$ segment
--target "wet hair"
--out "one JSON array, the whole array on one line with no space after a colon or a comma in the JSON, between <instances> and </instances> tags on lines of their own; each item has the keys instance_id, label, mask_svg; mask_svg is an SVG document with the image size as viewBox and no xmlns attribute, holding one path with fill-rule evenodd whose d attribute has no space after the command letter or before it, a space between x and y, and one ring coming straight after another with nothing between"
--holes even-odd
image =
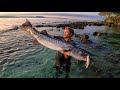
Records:
<instances>
[{"instance_id":1,"label":"wet hair","mask_svg":"<svg viewBox=\"0 0 120 90\"><path fill-rule=\"evenodd\" d=\"M66 29L68 30L72 33L72 37L74 34L74 30L70 27L67 26L63 29L65 30Z\"/></svg>"}]
</instances>

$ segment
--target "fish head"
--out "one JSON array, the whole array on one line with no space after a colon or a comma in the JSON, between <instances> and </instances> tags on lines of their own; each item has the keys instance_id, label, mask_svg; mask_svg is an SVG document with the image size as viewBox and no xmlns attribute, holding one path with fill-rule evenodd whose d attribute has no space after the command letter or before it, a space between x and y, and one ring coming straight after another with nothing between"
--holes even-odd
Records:
<instances>
[{"instance_id":1,"label":"fish head","mask_svg":"<svg viewBox=\"0 0 120 90\"><path fill-rule=\"evenodd\" d=\"M86 61L87 57L88 54L82 51L81 49L77 48L73 48L71 52L71 54L75 59L80 60Z\"/></svg>"},{"instance_id":2,"label":"fish head","mask_svg":"<svg viewBox=\"0 0 120 90\"><path fill-rule=\"evenodd\" d=\"M87 57L84 55L82 55L78 53L79 54L76 54L75 58L78 60L82 60L86 61Z\"/></svg>"}]
</instances>

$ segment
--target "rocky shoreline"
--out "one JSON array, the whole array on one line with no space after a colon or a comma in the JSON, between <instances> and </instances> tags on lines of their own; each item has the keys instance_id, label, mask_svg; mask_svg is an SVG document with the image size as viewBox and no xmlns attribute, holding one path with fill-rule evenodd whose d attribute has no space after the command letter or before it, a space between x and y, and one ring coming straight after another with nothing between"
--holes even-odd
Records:
<instances>
[{"instance_id":1,"label":"rocky shoreline","mask_svg":"<svg viewBox=\"0 0 120 90\"><path fill-rule=\"evenodd\" d=\"M120 24L116 24L108 22L102 22L104 21L100 22L75 22L67 24L63 24L51 25L46 25L45 23L41 25L35 25L35 27L50 27L63 28L66 26L69 26L73 28L74 29L84 29L84 27L88 25L91 26L105 26L112 27L113 26L120 27Z\"/></svg>"},{"instance_id":2,"label":"rocky shoreline","mask_svg":"<svg viewBox=\"0 0 120 90\"><path fill-rule=\"evenodd\" d=\"M89 25L90 26L103 26L108 25L106 26L111 26L111 23L97 22L72 22L74 23L62 24L51 25L53 24L49 25L46 25L48 24L44 23L37 25L33 26L38 28L41 27L50 27L63 28L64 30L64 27L69 26L73 28L74 29L83 29L87 26ZM92 42L93 41L89 40L89 36L86 34L81 35L83 34L75 34L74 36L79 38L81 42L83 42L85 44L91 44ZM98 32L94 32L93 35L94 36L99 36L108 35L103 33ZM16 30L19 28L16 26L14 26L10 29L8 30Z\"/></svg>"},{"instance_id":3,"label":"rocky shoreline","mask_svg":"<svg viewBox=\"0 0 120 90\"><path fill-rule=\"evenodd\" d=\"M98 26L106 25L102 22L74 22L72 23L67 24L63 24L51 25L44 25L46 24L42 25L35 25L35 27L50 27L63 28L66 26L69 26L75 29L84 29L84 28L86 25L93 26L91 25Z\"/></svg>"},{"instance_id":4,"label":"rocky shoreline","mask_svg":"<svg viewBox=\"0 0 120 90\"><path fill-rule=\"evenodd\" d=\"M76 22L65 24L58 24L54 25L50 24L49 25L45 23L40 24L33 26L38 28L41 27L50 27L63 28L64 30L64 27L69 26L73 28L74 29L82 29L86 28L84 27L88 25L89 26L104 26L113 27L111 26L115 27L113 26L118 27L120 27L120 24L116 24L108 22L102 22L104 21L100 22ZM9 30L13 30L11 29L15 30L19 28L16 26L12 26L14 27Z\"/></svg>"},{"instance_id":5,"label":"rocky shoreline","mask_svg":"<svg viewBox=\"0 0 120 90\"><path fill-rule=\"evenodd\" d=\"M115 26L113 23L99 22L71 22L73 23L63 24L58 24L54 25L50 24L52 25L49 24L49 25L45 23L44 23L37 25L33 26L38 28L41 27L50 27L63 28L64 30L64 27L69 26L73 28L74 29L83 29L87 26L106 26L110 27ZM83 34L75 34L74 36L79 38L81 42L83 42L85 44L91 44L92 42L93 41L89 40L89 36L86 34L81 35ZM108 33L94 32L93 35L94 36L100 37L101 36L106 36L107 34ZM16 30L19 28L16 26L14 26L10 29L8 30Z\"/></svg>"}]
</instances>

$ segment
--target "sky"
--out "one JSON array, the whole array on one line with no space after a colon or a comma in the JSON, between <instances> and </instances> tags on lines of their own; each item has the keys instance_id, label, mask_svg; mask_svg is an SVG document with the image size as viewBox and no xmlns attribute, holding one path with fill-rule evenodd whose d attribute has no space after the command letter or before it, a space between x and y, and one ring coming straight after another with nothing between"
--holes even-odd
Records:
<instances>
[{"instance_id":1,"label":"sky","mask_svg":"<svg viewBox=\"0 0 120 90\"><path fill-rule=\"evenodd\" d=\"M75 14L80 14L93 15L98 15L99 12L0 12L0 16L9 15L7 16L12 15L27 15L32 14L30 15L41 14L47 14L52 13L50 14L54 13L52 14L57 13L62 13Z\"/></svg>"}]
</instances>

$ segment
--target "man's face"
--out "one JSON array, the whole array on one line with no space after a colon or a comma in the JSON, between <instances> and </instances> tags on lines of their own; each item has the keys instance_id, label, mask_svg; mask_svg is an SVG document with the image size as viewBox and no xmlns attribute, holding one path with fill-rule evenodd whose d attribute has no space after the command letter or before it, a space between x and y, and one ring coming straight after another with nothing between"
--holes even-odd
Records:
<instances>
[{"instance_id":1,"label":"man's face","mask_svg":"<svg viewBox=\"0 0 120 90\"><path fill-rule=\"evenodd\" d=\"M68 38L72 36L72 34L68 29L64 29L64 38Z\"/></svg>"}]
</instances>

